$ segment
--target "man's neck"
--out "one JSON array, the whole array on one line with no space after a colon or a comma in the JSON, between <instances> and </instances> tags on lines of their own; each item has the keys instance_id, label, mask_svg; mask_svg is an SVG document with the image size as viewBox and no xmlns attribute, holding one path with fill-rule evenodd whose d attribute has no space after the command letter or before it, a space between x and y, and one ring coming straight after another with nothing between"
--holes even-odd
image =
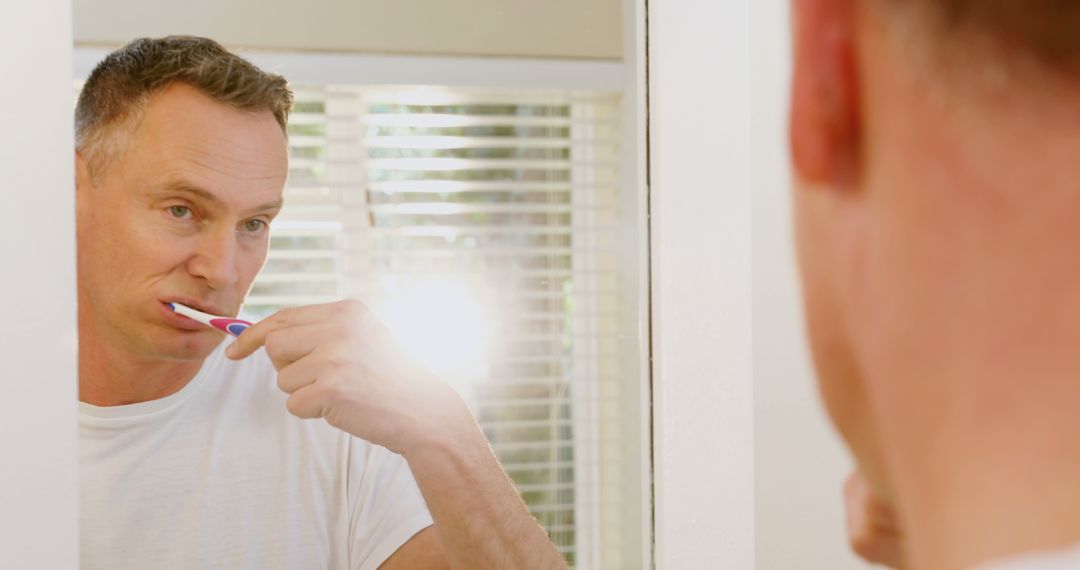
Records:
<instances>
[{"instance_id":1,"label":"man's neck","mask_svg":"<svg viewBox=\"0 0 1080 570\"><path fill-rule=\"evenodd\" d=\"M98 406L113 406L137 403L163 398L180 390L192 380L201 368L203 361L171 361L139 356L123 349L103 343L97 335L81 329L79 344L79 398L82 402Z\"/></svg>"},{"instance_id":2,"label":"man's neck","mask_svg":"<svg viewBox=\"0 0 1080 570\"><path fill-rule=\"evenodd\" d=\"M902 468L896 475L898 505L909 542L909 558L917 569L960 570L1023 553L1059 549L1080 541L1080 455L1076 449L1080 430L1080 392L1074 375L1031 369L1028 376L997 380L984 376L966 387L968 403L957 403L957 399L942 408L930 404L922 424L935 424L919 436L897 446L893 461ZM1007 397L1007 389L1023 391Z\"/></svg>"}]
</instances>

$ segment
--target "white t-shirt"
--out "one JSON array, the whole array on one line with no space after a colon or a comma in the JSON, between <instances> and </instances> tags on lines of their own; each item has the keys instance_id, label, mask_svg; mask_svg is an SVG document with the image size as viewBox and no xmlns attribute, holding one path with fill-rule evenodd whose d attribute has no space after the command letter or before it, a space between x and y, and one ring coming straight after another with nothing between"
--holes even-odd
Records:
<instances>
[{"instance_id":1,"label":"white t-shirt","mask_svg":"<svg viewBox=\"0 0 1080 570\"><path fill-rule=\"evenodd\" d=\"M276 373L263 350L238 363L223 357L224 342L204 363L198 374L180 391L162 399L124 406L100 407L79 403L81 566L82 570L255 569L375 569L416 533L433 522L406 462L398 455L333 428L321 420L300 420L285 411L285 395L276 387Z\"/></svg>"},{"instance_id":2,"label":"white t-shirt","mask_svg":"<svg viewBox=\"0 0 1080 570\"><path fill-rule=\"evenodd\" d=\"M1080 568L1080 544L1068 549L1023 555L982 566L977 570L1075 570Z\"/></svg>"}]
</instances>

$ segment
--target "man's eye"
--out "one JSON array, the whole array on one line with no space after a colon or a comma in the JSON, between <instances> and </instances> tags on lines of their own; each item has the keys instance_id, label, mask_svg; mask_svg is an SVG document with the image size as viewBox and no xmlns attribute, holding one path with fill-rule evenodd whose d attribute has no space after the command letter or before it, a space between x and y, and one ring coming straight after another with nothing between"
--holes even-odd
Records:
<instances>
[{"instance_id":1,"label":"man's eye","mask_svg":"<svg viewBox=\"0 0 1080 570\"><path fill-rule=\"evenodd\" d=\"M267 225L265 221L258 219L253 219L245 222L245 230L253 233L262 231Z\"/></svg>"},{"instance_id":2,"label":"man's eye","mask_svg":"<svg viewBox=\"0 0 1080 570\"><path fill-rule=\"evenodd\" d=\"M190 216L191 212L190 208L183 206L176 205L168 208L169 213L173 216L177 218L185 219Z\"/></svg>"}]
</instances>

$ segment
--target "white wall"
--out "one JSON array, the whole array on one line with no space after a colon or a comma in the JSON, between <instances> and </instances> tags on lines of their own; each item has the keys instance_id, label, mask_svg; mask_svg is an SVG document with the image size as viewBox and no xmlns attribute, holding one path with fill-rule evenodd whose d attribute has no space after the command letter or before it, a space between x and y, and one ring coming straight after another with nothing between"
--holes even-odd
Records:
<instances>
[{"instance_id":1,"label":"white wall","mask_svg":"<svg viewBox=\"0 0 1080 570\"><path fill-rule=\"evenodd\" d=\"M637 482L637 489L625 486L620 498L625 505L633 507L622 514L623 525L637 527L622 531L624 536L632 536L640 540L639 551L622 554L622 560L642 562L640 568L649 568L653 557L653 509L651 397L650 300L648 195L646 150L648 144L646 95L646 25L645 0L622 0L623 36L623 97L621 115L623 134L620 151L620 176L624 190L620 204L624 212L634 212L623 219L635 219L637 224L623 228L623 253L627 259L636 259L637 271L626 273L625 291L635 292L624 300L624 314L637 316L636 322L628 322L627 338L638 342L637 362L625 367L637 373L635 390L626 390L622 392L624 410L637 410L637 414L625 413L619 428L627 445L635 443L631 433L637 432L638 450L625 452L623 457L635 457L639 462L638 472L626 476L626 480Z\"/></svg>"},{"instance_id":2,"label":"white wall","mask_svg":"<svg viewBox=\"0 0 1080 570\"><path fill-rule=\"evenodd\" d=\"M4 317L0 329L0 567L64 569L77 567L77 495L75 305L71 65L71 8L67 2L22 3L18 10L8 9L0 21L0 66L5 76L4 88L0 90L0 109L4 109L4 136L0 138L0 171L4 174L3 207L0 211L0 257L3 261L0 294L4 300Z\"/></svg>"},{"instance_id":3,"label":"white wall","mask_svg":"<svg viewBox=\"0 0 1080 570\"><path fill-rule=\"evenodd\" d=\"M790 67L789 0L755 0L752 16L753 66L753 269L754 289L753 312L757 545L758 570L841 570L868 567L849 552L845 540L841 494L841 485L852 464L828 423L817 396L802 321L791 229L790 172L786 140L787 110Z\"/></svg>"},{"instance_id":4,"label":"white wall","mask_svg":"<svg viewBox=\"0 0 1080 570\"><path fill-rule=\"evenodd\" d=\"M377 53L590 58L619 59L622 53L621 0L308 0L300 3L293 0L140 0L75 0L75 40L81 44L117 45L138 37L181 33L208 36L234 47L286 50L350 51Z\"/></svg>"},{"instance_id":5,"label":"white wall","mask_svg":"<svg viewBox=\"0 0 1080 570\"><path fill-rule=\"evenodd\" d=\"M652 222L654 454L657 569L731 569L754 569L754 507L751 331L751 271L749 1L666 0L649 4L649 58Z\"/></svg>"}]
</instances>

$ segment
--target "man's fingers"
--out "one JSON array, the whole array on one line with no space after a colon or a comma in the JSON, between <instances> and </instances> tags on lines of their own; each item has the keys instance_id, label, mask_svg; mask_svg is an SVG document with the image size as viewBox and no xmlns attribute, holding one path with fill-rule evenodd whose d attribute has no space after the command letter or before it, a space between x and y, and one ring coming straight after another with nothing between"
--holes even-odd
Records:
<instances>
[{"instance_id":1,"label":"man's fingers","mask_svg":"<svg viewBox=\"0 0 1080 570\"><path fill-rule=\"evenodd\" d=\"M261 347L265 345L267 336L274 332L292 327L320 322L329 318L335 313L334 307L338 303L331 303L282 309L263 320L256 323L240 334L226 353L229 358L236 359L245 358Z\"/></svg>"},{"instance_id":2,"label":"man's fingers","mask_svg":"<svg viewBox=\"0 0 1080 570\"><path fill-rule=\"evenodd\" d=\"M333 327L326 323L300 325L274 330L267 334L264 343L265 349L275 368L279 371L293 363L299 361L311 353L318 347L334 340Z\"/></svg>"},{"instance_id":3,"label":"man's fingers","mask_svg":"<svg viewBox=\"0 0 1080 570\"><path fill-rule=\"evenodd\" d=\"M294 327L319 323L338 315L354 316L358 319L367 314L367 308L362 303L352 300L339 301L339 302L282 309L263 320L256 323L243 332L225 352L228 357L235 360L247 357L265 344L268 335L276 331Z\"/></svg>"},{"instance_id":4,"label":"man's fingers","mask_svg":"<svg viewBox=\"0 0 1080 570\"><path fill-rule=\"evenodd\" d=\"M300 389L313 383L318 379L322 363L316 358L303 358L279 370L278 374L277 383L279 389L288 394L292 394Z\"/></svg>"},{"instance_id":5,"label":"man's fingers","mask_svg":"<svg viewBox=\"0 0 1080 570\"><path fill-rule=\"evenodd\" d=\"M314 419L323 417L326 411L324 408L325 399L318 385L310 384L292 393L286 402L286 409L293 415L303 419Z\"/></svg>"}]
</instances>

